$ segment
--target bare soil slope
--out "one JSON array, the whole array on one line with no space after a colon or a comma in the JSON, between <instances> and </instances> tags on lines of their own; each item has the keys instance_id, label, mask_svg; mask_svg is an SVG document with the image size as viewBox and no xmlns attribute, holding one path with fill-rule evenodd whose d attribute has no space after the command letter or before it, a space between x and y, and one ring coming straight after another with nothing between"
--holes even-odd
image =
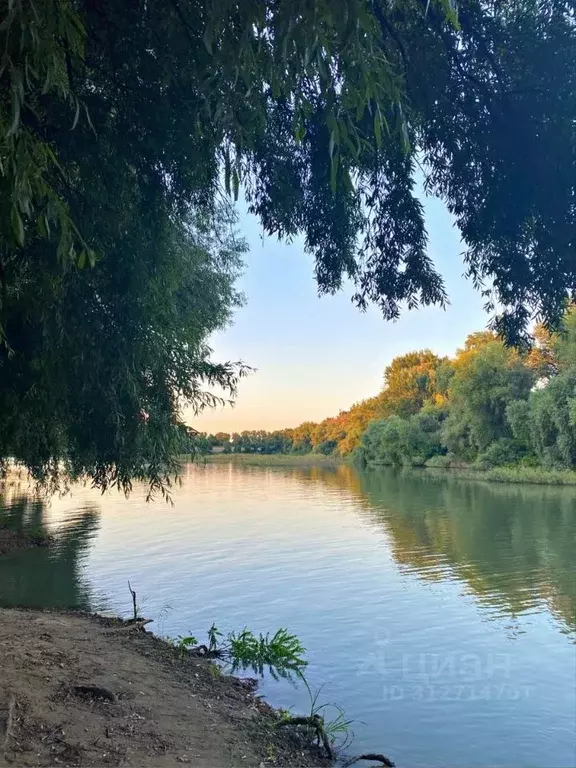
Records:
<instances>
[{"instance_id":1,"label":"bare soil slope","mask_svg":"<svg viewBox=\"0 0 576 768\"><path fill-rule=\"evenodd\" d=\"M0 765L25 766L173 766L189 764L203 768L227 768L233 766L309 766L321 764L316 754L289 729L277 727L277 714L253 694L254 684L219 674L210 663L196 657L179 658L170 647L147 632L132 630L127 624L91 616L8 609L0 611Z\"/></svg>"}]
</instances>

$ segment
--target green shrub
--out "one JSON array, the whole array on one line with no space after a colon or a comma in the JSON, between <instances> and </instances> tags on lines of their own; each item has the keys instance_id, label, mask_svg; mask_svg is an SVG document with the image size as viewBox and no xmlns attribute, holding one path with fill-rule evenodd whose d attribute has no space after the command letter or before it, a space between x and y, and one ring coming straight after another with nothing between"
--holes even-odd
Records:
<instances>
[{"instance_id":1,"label":"green shrub","mask_svg":"<svg viewBox=\"0 0 576 768\"><path fill-rule=\"evenodd\" d=\"M451 453L441 455L435 455L426 461L425 466L429 468L434 468L445 469L456 468L461 469L465 468L469 465L458 457Z\"/></svg>"},{"instance_id":2,"label":"green shrub","mask_svg":"<svg viewBox=\"0 0 576 768\"><path fill-rule=\"evenodd\" d=\"M475 465L484 469L489 469L493 467L499 467L519 462L525 452L520 441L509 438L501 438L490 445L478 458Z\"/></svg>"}]
</instances>

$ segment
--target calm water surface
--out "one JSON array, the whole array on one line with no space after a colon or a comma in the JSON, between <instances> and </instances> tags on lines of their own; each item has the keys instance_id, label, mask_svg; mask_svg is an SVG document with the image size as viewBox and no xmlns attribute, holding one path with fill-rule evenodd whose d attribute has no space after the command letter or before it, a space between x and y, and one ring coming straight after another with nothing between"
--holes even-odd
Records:
<instances>
[{"instance_id":1,"label":"calm water surface","mask_svg":"<svg viewBox=\"0 0 576 768\"><path fill-rule=\"evenodd\" d=\"M188 466L173 506L145 503L143 489L137 489L128 501L117 495L103 496L81 487L48 506L30 501L18 487L10 487L0 499L1 515L13 525L49 529L59 537L57 551L29 550L0 558L0 605L87 607L129 614L128 578L137 591L144 615L155 618L154 631L169 636L192 633L200 638L214 620L223 631L246 627L269 632L283 625L299 636L308 650L308 678L313 688L323 684L322 699L340 703L355 722L353 751L384 751L401 766L574 766L576 762L576 576L576 493L574 489L470 483L450 477L387 471L359 473L350 468L267 468L231 465ZM274 705L306 709L307 692L285 681L264 680L263 690Z\"/></svg>"}]
</instances>

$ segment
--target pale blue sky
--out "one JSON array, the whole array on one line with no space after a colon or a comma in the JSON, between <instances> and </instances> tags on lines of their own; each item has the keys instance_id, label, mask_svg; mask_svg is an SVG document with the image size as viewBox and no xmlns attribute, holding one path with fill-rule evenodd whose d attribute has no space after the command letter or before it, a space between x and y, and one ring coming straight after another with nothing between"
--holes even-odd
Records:
<instances>
[{"instance_id":1,"label":"pale blue sky","mask_svg":"<svg viewBox=\"0 0 576 768\"><path fill-rule=\"evenodd\" d=\"M241 382L235 407L208 411L198 418L187 421L202 431L240 431L244 429L273 429L297 425L306 420L320 421L381 390L384 367L396 356L417 349L429 348L439 354L452 354L463 342L467 334L485 327L488 319L482 308L482 298L462 276L464 269L458 232L440 200L425 199L430 254L444 278L451 304L445 311L438 308L425 308L403 313L399 321L385 322L375 307L362 314L351 302L351 286L335 296L318 297L313 274L313 258L305 253L301 240L288 244L273 238L262 239L258 220L244 211L240 215L239 227L249 243L245 272L239 284L247 299L247 304L237 312L233 326L211 339L217 360L242 360L258 370Z\"/></svg>"}]
</instances>

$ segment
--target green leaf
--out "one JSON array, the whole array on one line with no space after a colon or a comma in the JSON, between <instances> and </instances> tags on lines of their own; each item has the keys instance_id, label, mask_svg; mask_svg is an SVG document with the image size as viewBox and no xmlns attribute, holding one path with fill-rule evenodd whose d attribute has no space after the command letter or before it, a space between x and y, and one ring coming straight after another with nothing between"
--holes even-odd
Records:
<instances>
[{"instance_id":1,"label":"green leaf","mask_svg":"<svg viewBox=\"0 0 576 768\"><path fill-rule=\"evenodd\" d=\"M379 109L375 111L374 120L374 133L376 141L377 147L381 149L382 143L382 131L381 118Z\"/></svg>"},{"instance_id":2,"label":"green leaf","mask_svg":"<svg viewBox=\"0 0 576 768\"><path fill-rule=\"evenodd\" d=\"M204 33L203 38L203 42L206 49L211 56L213 52L212 42L213 40L212 30L207 26Z\"/></svg>"},{"instance_id":3,"label":"green leaf","mask_svg":"<svg viewBox=\"0 0 576 768\"><path fill-rule=\"evenodd\" d=\"M231 168L230 155L228 149L226 149L225 154L224 170L225 180L225 190L228 195L232 194L231 193L231 187L230 183L231 177Z\"/></svg>"},{"instance_id":4,"label":"green leaf","mask_svg":"<svg viewBox=\"0 0 576 768\"><path fill-rule=\"evenodd\" d=\"M297 144L300 145L302 142L306 134L306 129L303 123L302 119L298 119L294 129L294 137Z\"/></svg>"},{"instance_id":5,"label":"green leaf","mask_svg":"<svg viewBox=\"0 0 576 768\"><path fill-rule=\"evenodd\" d=\"M45 238L49 237L49 232L45 215L41 214L42 215L38 216L37 223L38 231L41 236Z\"/></svg>"},{"instance_id":6,"label":"green leaf","mask_svg":"<svg viewBox=\"0 0 576 768\"><path fill-rule=\"evenodd\" d=\"M331 161L331 167L330 184L332 192L335 194L337 190L337 182L339 162L339 155L337 152L334 156Z\"/></svg>"},{"instance_id":7,"label":"green leaf","mask_svg":"<svg viewBox=\"0 0 576 768\"><path fill-rule=\"evenodd\" d=\"M12 122L6 134L7 137L9 137L15 133L18 127L20 120L20 113L21 105L19 93L18 95L13 87L12 95L13 99L13 115Z\"/></svg>"},{"instance_id":8,"label":"green leaf","mask_svg":"<svg viewBox=\"0 0 576 768\"><path fill-rule=\"evenodd\" d=\"M80 113L80 101L76 99L76 105L75 114L72 126L72 131L76 128L78 121Z\"/></svg>"},{"instance_id":9,"label":"green leaf","mask_svg":"<svg viewBox=\"0 0 576 768\"><path fill-rule=\"evenodd\" d=\"M24 232L24 226L23 221L18 210L16 206L12 206L11 213L11 221L12 233L17 244L21 247L24 245L24 241L25 237Z\"/></svg>"},{"instance_id":10,"label":"green leaf","mask_svg":"<svg viewBox=\"0 0 576 768\"><path fill-rule=\"evenodd\" d=\"M95 129L93 125L88 107L84 104L83 107L88 125L94 134L96 133Z\"/></svg>"},{"instance_id":11,"label":"green leaf","mask_svg":"<svg viewBox=\"0 0 576 768\"><path fill-rule=\"evenodd\" d=\"M330 134L329 147L329 154L332 159L335 147L339 144L339 131L338 126L335 122Z\"/></svg>"}]
</instances>

